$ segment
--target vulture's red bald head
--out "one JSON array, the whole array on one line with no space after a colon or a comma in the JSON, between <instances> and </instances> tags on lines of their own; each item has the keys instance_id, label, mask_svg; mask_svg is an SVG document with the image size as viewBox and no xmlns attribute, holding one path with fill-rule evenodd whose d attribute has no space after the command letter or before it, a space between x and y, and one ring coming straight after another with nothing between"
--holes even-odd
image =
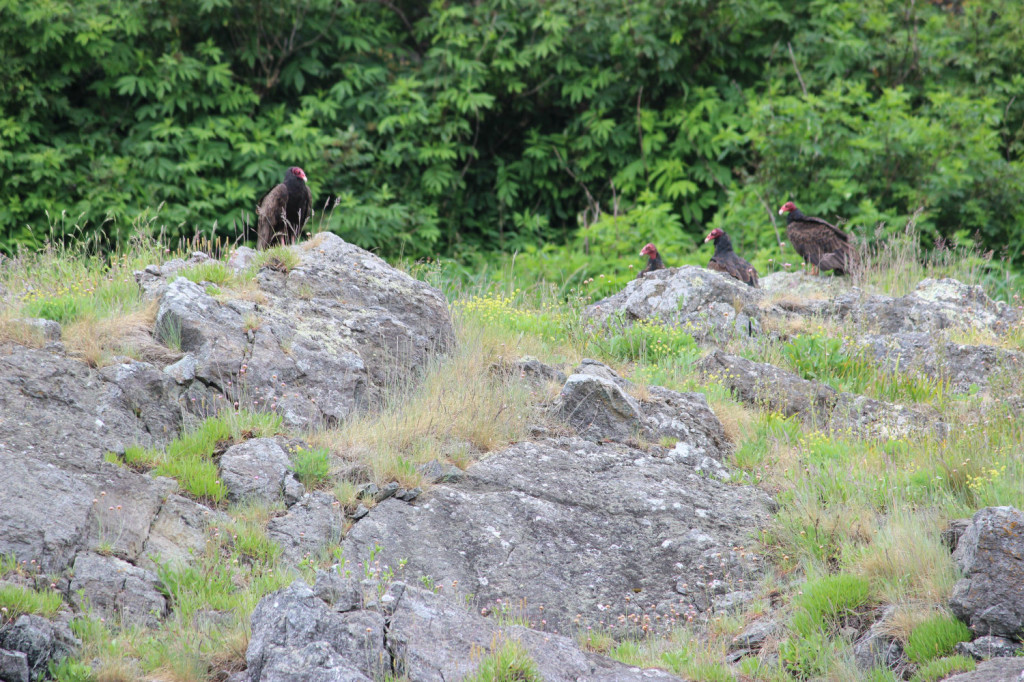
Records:
<instances>
[{"instance_id":1,"label":"vulture's red bald head","mask_svg":"<svg viewBox=\"0 0 1024 682\"><path fill-rule=\"evenodd\" d=\"M710 241L715 240L725 234L720 228L715 228L707 235L704 241L706 243Z\"/></svg>"},{"instance_id":2,"label":"vulture's red bald head","mask_svg":"<svg viewBox=\"0 0 1024 682\"><path fill-rule=\"evenodd\" d=\"M647 243L642 249L640 253L641 256L647 256L653 258L657 256L657 250L653 243Z\"/></svg>"},{"instance_id":3,"label":"vulture's red bald head","mask_svg":"<svg viewBox=\"0 0 1024 682\"><path fill-rule=\"evenodd\" d=\"M299 178L304 182L308 181L306 175L302 169L298 167L291 167L288 171L289 174Z\"/></svg>"},{"instance_id":4,"label":"vulture's red bald head","mask_svg":"<svg viewBox=\"0 0 1024 682\"><path fill-rule=\"evenodd\" d=\"M779 212L780 215L796 210L795 204L791 201L788 201L780 207Z\"/></svg>"}]
</instances>

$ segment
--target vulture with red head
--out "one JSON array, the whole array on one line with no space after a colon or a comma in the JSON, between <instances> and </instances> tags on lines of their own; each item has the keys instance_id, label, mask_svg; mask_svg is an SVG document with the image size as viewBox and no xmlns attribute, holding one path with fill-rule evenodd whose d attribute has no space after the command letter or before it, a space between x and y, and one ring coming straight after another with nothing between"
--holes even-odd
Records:
<instances>
[{"instance_id":1,"label":"vulture with red head","mask_svg":"<svg viewBox=\"0 0 1024 682\"><path fill-rule=\"evenodd\" d=\"M645 268L637 274L637 280L643 277L648 273L665 268L662 260L656 248L652 243L647 243L640 252L640 256L648 256L648 262Z\"/></svg>"},{"instance_id":2,"label":"vulture with red head","mask_svg":"<svg viewBox=\"0 0 1024 682\"><path fill-rule=\"evenodd\" d=\"M842 275L848 272L859 262L855 247L848 234L823 219L804 215L792 201L787 201L779 210L779 215L787 214L787 237L794 249L812 269L812 273L816 274L818 270L831 270L837 275Z\"/></svg>"},{"instance_id":3,"label":"vulture with red head","mask_svg":"<svg viewBox=\"0 0 1024 682\"><path fill-rule=\"evenodd\" d=\"M708 269L726 273L736 279L753 287L758 287L758 275L755 269L745 260L736 254L733 250L730 238L722 229L715 228L707 236L703 242L714 241L715 247L714 253L708 264Z\"/></svg>"},{"instance_id":4,"label":"vulture with red head","mask_svg":"<svg viewBox=\"0 0 1024 682\"><path fill-rule=\"evenodd\" d=\"M303 227L311 214L312 198L305 173L301 168L293 167L286 171L284 181L272 188L260 201L257 206L257 247L261 249L278 244L292 244L297 242L301 236Z\"/></svg>"}]
</instances>

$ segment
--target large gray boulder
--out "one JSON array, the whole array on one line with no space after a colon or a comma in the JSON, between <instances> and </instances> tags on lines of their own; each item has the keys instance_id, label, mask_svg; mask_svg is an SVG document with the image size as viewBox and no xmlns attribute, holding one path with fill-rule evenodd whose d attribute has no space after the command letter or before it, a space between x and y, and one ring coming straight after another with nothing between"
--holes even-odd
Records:
<instances>
[{"instance_id":1,"label":"large gray boulder","mask_svg":"<svg viewBox=\"0 0 1024 682\"><path fill-rule=\"evenodd\" d=\"M28 668L32 676L40 676L44 674L50 661L58 661L74 654L81 644L66 624L51 622L37 615L27 614L21 616L11 625L0 628L0 648L24 654ZM0 672L0 679L6 679Z\"/></svg>"},{"instance_id":2,"label":"large gray boulder","mask_svg":"<svg viewBox=\"0 0 1024 682\"><path fill-rule=\"evenodd\" d=\"M951 278L921 280L912 293L898 298L882 295L865 296L857 291L835 297L830 308L831 314L850 318L867 330L883 334L894 334L904 332L936 332L951 328L987 330L997 334L1004 332L1020 318L1020 312L1003 302L990 299L981 287L968 285Z\"/></svg>"},{"instance_id":3,"label":"large gray boulder","mask_svg":"<svg viewBox=\"0 0 1024 682\"><path fill-rule=\"evenodd\" d=\"M339 503L332 496L325 493L315 492L305 495L300 501L290 507L285 515L272 518L267 527L267 536L281 547L283 556L287 561L298 562L305 558L315 557L326 548L341 539L343 527L343 520Z\"/></svg>"},{"instance_id":4,"label":"large gray boulder","mask_svg":"<svg viewBox=\"0 0 1024 682\"><path fill-rule=\"evenodd\" d=\"M986 345L969 345L947 342L930 332L903 332L885 335L871 334L862 336L858 341L858 346L864 348L877 363L889 371L940 379L948 382L951 389L958 392L965 392L973 386L985 389L994 380L1006 373L1019 373L1024 366L1024 353Z\"/></svg>"},{"instance_id":5,"label":"large gray boulder","mask_svg":"<svg viewBox=\"0 0 1024 682\"><path fill-rule=\"evenodd\" d=\"M291 463L283 448L272 438L254 438L229 447L221 457L219 463L221 481L227 492L228 499L234 502L251 501L272 504L282 499L286 478L291 476L290 469Z\"/></svg>"},{"instance_id":6,"label":"large gray boulder","mask_svg":"<svg viewBox=\"0 0 1024 682\"><path fill-rule=\"evenodd\" d=\"M264 597L251 614L251 634L246 656L250 682L278 682L282 680L346 680L361 682L380 678L391 671L391 660L384 647L385 635L385 621L382 615L369 611L335 612L303 582L297 581L291 585Z\"/></svg>"},{"instance_id":7,"label":"large gray boulder","mask_svg":"<svg viewBox=\"0 0 1024 682\"><path fill-rule=\"evenodd\" d=\"M194 501L176 494L171 494L166 498L153 519L138 563L140 567L155 571L160 566L165 565L180 568L193 564L197 559L204 556L210 543L215 541L212 536L211 527L228 522L226 514L214 511Z\"/></svg>"},{"instance_id":8,"label":"large gray boulder","mask_svg":"<svg viewBox=\"0 0 1024 682\"><path fill-rule=\"evenodd\" d=\"M671 450L654 446L647 452L617 444L600 444L574 437L515 444L470 467L459 486L437 486L411 504L391 499L379 504L350 530L342 544L347 559L360 565L371 557L396 571L401 563L409 580L430 576L438 585L455 586L486 604L524 599L524 619L560 632L569 632L578 624L611 624L649 616L653 627L668 629L682 617L682 611L707 611L714 581L723 593L746 584L760 572L760 561L752 549L753 537L769 520L772 500L760 489L725 484L701 472L700 466L716 463L707 445L679 443Z\"/></svg>"},{"instance_id":9,"label":"large gray boulder","mask_svg":"<svg viewBox=\"0 0 1024 682\"><path fill-rule=\"evenodd\" d=\"M720 460L731 448L720 422L708 405L704 395L697 393L681 393L657 386L649 388L642 402L626 392L629 384L608 366L586 358L568 379L552 406L553 414L570 425L581 436L595 441L607 440L634 444L640 441L658 442L663 439L678 441L695 454Z\"/></svg>"},{"instance_id":10,"label":"large gray boulder","mask_svg":"<svg viewBox=\"0 0 1024 682\"><path fill-rule=\"evenodd\" d=\"M642 278L629 282L623 290L591 305L585 310L585 320L600 325L630 324L642 320L650 321L683 328L699 339L722 339L737 335L745 336L759 329L759 312L756 304L761 300L761 292L723 273L694 266L684 266L655 271Z\"/></svg>"},{"instance_id":11,"label":"large gray boulder","mask_svg":"<svg viewBox=\"0 0 1024 682\"><path fill-rule=\"evenodd\" d=\"M1011 506L982 508L974 516L971 524L960 538L953 556L965 576L956 584L949 602L954 614L966 623L977 636L992 635L1010 638L1019 637L1024 624L1024 513Z\"/></svg>"},{"instance_id":12,"label":"large gray boulder","mask_svg":"<svg viewBox=\"0 0 1024 682\"><path fill-rule=\"evenodd\" d=\"M90 608L115 623L129 625L142 625L153 628L158 627L167 610L167 601L159 589L159 580L155 574L114 557L82 552L75 560L70 588L73 602L78 609Z\"/></svg>"},{"instance_id":13,"label":"large gray boulder","mask_svg":"<svg viewBox=\"0 0 1024 682\"><path fill-rule=\"evenodd\" d=\"M555 415L570 424L579 434L597 440L606 439L624 442L650 436L639 402L614 382L602 377L574 373L567 379L554 405Z\"/></svg>"},{"instance_id":14,"label":"large gray boulder","mask_svg":"<svg viewBox=\"0 0 1024 682\"><path fill-rule=\"evenodd\" d=\"M796 415L818 424L826 423L839 394L826 384L806 380L793 373L765 363L756 362L718 350L714 350L696 365L706 378L718 381L732 390L739 400L790 416Z\"/></svg>"},{"instance_id":15,"label":"large gray boulder","mask_svg":"<svg viewBox=\"0 0 1024 682\"><path fill-rule=\"evenodd\" d=\"M368 589L383 596L365 609L337 611L321 600L312 589L300 581L263 598L251 616L252 635L246 655L250 682L269 682L311 680L364 682L392 675L415 682L439 682L462 679L476 671L482 656L508 642L519 642L529 653L543 679L552 682L638 682L649 680L670 682L679 679L662 671L633 668L598 655L581 651L572 638L512 625L505 625L473 612L464 599L450 598L399 582L370 585Z\"/></svg>"},{"instance_id":16,"label":"large gray boulder","mask_svg":"<svg viewBox=\"0 0 1024 682\"><path fill-rule=\"evenodd\" d=\"M160 299L154 334L166 343L179 347L195 359L194 380L197 402L238 403L259 409L270 407L281 414L289 426L302 427L336 423L366 404L394 377L402 377L422 366L434 353L447 351L455 339L446 301L439 291L387 265L383 260L328 233L321 233L310 241L290 248L300 261L288 272L266 267L257 274L258 294L240 298L209 295L202 286L181 278L150 288Z\"/></svg>"},{"instance_id":17,"label":"large gray boulder","mask_svg":"<svg viewBox=\"0 0 1024 682\"><path fill-rule=\"evenodd\" d=\"M945 678L945 682L1020 682L1024 677L1024 657L1014 657L1010 658L995 658L978 663L974 671L958 674Z\"/></svg>"}]
</instances>

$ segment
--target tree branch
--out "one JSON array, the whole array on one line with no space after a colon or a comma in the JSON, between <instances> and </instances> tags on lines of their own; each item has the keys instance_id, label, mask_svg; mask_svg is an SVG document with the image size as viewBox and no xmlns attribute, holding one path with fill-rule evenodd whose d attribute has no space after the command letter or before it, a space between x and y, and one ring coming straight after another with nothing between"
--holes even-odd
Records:
<instances>
[{"instance_id":1,"label":"tree branch","mask_svg":"<svg viewBox=\"0 0 1024 682\"><path fill-rule=\"evenodd\" d=\"M802 89L804 97L808 94L806 85L803 79L795 58L795 56L791 44L787 42L788 51L795 71Z\"/></svg>"}]
</instances>

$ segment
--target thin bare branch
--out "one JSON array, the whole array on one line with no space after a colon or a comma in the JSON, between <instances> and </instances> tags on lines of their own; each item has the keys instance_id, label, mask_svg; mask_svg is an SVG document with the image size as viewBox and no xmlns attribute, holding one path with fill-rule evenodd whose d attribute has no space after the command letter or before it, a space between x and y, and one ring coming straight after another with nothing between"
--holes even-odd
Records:
<instances>
[{"instance_id":1,"label":"thin bare branch","mask_svg":"<svg viewBox=\"0 0 1024 682\"><path fill-rule=\"evenodd\" d=\"M795 58L794 52L792 48L791 43L787 42L788 51L795 71L802 89L803 94L805 97L808 93L806 85L803 79Z\"/></svg>"}]
</instances>

